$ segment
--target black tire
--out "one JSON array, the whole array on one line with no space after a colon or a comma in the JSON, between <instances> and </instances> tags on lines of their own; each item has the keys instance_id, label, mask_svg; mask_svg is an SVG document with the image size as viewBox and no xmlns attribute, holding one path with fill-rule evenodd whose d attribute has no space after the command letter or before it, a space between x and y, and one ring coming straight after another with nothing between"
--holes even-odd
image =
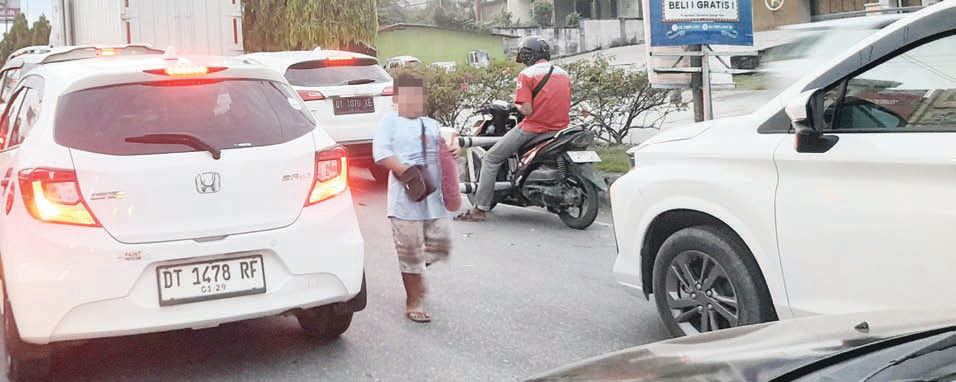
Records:
<instances>
[{"instance_id":1,"label":"black tire","mask_svg":"<svg viewBox=\"0 0 956 382\"><path fill-rule=\"evenodd\" d=\"M373 164L368 169L373 178L377 184L387 184L389 177L389 170L383 167Z\"/></svg>"},{"instance_id":2,"label":"black tire","mask_svg":"<svg viewBox=\"0 0 956 382\"><path fill-rule=\"evenodd\" d=\"M4 343L3 349L7 367L7 374L10 381L17 382L25 382L42 380L48 376L51 369L52 361L49 349L39 345L25 343L20 338L19 333L4 285L1 290L3 294L2 313L2 323Z\"/></svg>"},{"instance_id":3,"label":"black tire","mask_svg":"<svg viewBox=\"0 0 956 382\"><path fill-rule=\"evenodd\" d=\"M563 223L572 228L582 230L588 228L595 220L597 216L599 208L599 198L598 189L591 182L572 176L570 181L581 189L584 199L580 207L578 207L576 216L564 210L558 214Z\"/></svg>"},{"instance_id":4,"label":"black tire","mask_svg":"<svg viewBox=\"0 0 956 382\"><path fill-rule=\"evenodd\" d=\"M469 151L473 158L473 162L475 165L475 174L479 174L481 169L481 159L475 151ZM469 202L473 207L477 207L477 205L474 193L467 193L466 196ZM465 182L470 182L467 172L463 172L459 177ZM493 210L497 205L499 201L493 200L488 210L489 211Z\"/></svg>"},{"instance_id":5,"label":"black tire","mask_svg":"<svg viewBox=\"0 0 956 382\"><path fill-rule=\"evenodd\" d=\"M332 339L337 337L344 333L350 326L354 312L343 313L345 314L336 313L333 305L326 305L314 308L304 309L295 315L301 327L309 336L324 339Z\"/></svg>"},{"instance_id":6,"label":"black tire","mask_svg":"<svg viewBox=\"0 0 956 382\"><path fill-rule=\"evenodd\" d=\"M665 240L655 260L652 279L654 296L658 311L667 330L676 337L776 320L769 293L758 267L749 250L732 234L711 226L695 226L678 231Z\"/></svg>"}]
</instances>

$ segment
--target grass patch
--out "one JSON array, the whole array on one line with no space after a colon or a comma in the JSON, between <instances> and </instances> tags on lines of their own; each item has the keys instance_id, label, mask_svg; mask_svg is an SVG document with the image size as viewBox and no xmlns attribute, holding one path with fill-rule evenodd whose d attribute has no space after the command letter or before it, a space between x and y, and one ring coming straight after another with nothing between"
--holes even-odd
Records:
<instances>
[{"instance_id":1,"label":"grass patch","mask_svg":"<svg viewBox=\"0 0 956 382\"><path fill-rule=\"evenodd\" d=\"M597 147L595 150L601 158L601 162L595 163L595 168L599 171L607 173L624 173L629 171L629 158L625 151L628 147L621 146L617 147Z\"/></svg>"}]
</instances>

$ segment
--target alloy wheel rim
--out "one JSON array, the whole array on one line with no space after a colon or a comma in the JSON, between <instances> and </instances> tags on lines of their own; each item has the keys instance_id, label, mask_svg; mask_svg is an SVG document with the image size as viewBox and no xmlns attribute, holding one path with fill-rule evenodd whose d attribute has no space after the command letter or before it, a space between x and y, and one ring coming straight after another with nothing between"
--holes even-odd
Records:
<instances>
[{"instance_id":1,"label":"alloy wheel rim","mask_svg":"<svg viewBox=\"0 0 956 382\"><path fill-rule=\"evenodd\" d=\"M736 289L724 268L711 255L698 251L686 251L677 255L668 266L665 277L666 304L674 320L684 333L688 335L739 326L739 313Z\"/></svg>"}]
</instances>

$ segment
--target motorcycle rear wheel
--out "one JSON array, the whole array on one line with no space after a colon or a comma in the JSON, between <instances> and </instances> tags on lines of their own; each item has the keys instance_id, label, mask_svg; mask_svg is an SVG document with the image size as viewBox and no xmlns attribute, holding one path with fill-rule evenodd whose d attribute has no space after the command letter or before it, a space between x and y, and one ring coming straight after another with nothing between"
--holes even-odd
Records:
<instances>
[{"instance_id":1,"label":"motorcycle rear wheel","mask_svg":"<svg viewBox=\"0 0 956 382\"><path fill-rule=\"evenodd\" d=\"M563 210L558 213L559 217L568 227L581 230L588 228L595 220L599 209L599 199L598 190L595 185L576 176L572 176L569 180L574 186L581 188L583 199L581 205L577 207L577 214L570 213L567 209Z\"/></svg>"}]
</instances>

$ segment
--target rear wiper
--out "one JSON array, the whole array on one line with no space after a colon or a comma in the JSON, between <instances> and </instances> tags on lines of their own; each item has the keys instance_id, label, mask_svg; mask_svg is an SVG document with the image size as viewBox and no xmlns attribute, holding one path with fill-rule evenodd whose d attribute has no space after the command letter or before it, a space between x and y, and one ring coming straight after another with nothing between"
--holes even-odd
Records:
<instances>
[{"instance_id":1,"label":"rear wiper","mask_svg":"<svg viewBox=\"0 0 956 382\"><path fill-rule=\"evenodd\" d=\"M859 382L867 382L884 371L892 367L903 363L909 360L923 356L931 353L948 349L956 346L956 334L950 334L943 338L928 345L899 357L894 359L868 375Z\"/></svg>"},{"instance_id":2,"label":"rear wiper","mask_svg":"<svg viewBox=\"0 0 956 382\"><path fill-rule=\"evenodd\" d=\"M218 160L221 156L221 150L216 148L197 137L188 134L174 133L168 133L164 134L148 134L140 136L124 138L126 142L134 143L153 144L176 144L188 146L197 149L207 151L212 155L213 159Z\"/></svg>"},{"instance_id":3,"label":"rear wiper","mask_svg":"<svg viewBox=\"0 0 956 382\"><path fill-rule=\"evenodd\" d=\"M372 79L354 79L356 80L351 80L346 83L349 85L359 85L364 84L373 83L376 81Z\"/></svg>"}]
</instances>

